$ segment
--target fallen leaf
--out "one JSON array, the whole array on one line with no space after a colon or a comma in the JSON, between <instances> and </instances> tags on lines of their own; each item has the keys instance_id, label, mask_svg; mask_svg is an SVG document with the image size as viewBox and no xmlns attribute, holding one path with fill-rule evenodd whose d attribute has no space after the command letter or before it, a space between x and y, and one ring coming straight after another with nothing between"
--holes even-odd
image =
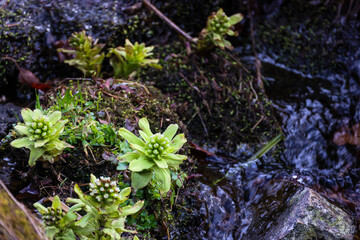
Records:
<instances>
[{"instance_id":1,"label":"fallen leaf","mask_svg":"<svg viewBox=\"0 0 360 240\"><path fill-rule=\"evenodd\" d=\"M358 123L356 124L350 128L348 126L342 127L339 131L335 132L333 139L333 142L338 145L341 146L346 144L359 145L360 145L360 123Z\"/></svg>"}]
</instances>

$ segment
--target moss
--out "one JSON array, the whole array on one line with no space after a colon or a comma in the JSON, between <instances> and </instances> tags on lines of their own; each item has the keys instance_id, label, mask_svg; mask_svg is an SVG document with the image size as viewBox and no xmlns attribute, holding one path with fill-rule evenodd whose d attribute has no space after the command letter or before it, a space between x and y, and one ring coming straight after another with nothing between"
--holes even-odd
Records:
<instances>
[{"instance_id":1,"label":"moss","mask_svg":"<svg viewBox=\"0 0 360 240\"><path fill-rule=\"evenodd\" d=\"M247 73L220 51L208 56L186 55L186 51L182 44L174 44L170 45L156 49L155 57L162 59L160 63L163 67L163 71L144 69L139 75L139 80L148 83L152 83L166 94L171 95L174 101L173 107L186 125L192 138L199 143L215 147L226 153L233 152L241 142L256 143L265 141L276 135L278 130L271 106L271 102L258 90L251 90L253 79L252 73Z\"/></svg>"},{"instance_id":2,"label":"moss","mask_svg":"<svg viewBox=\"0 0 360 240\"><path fill-rule=\"evenodd\" d=\"M259 17L256 28L257 32L256 41L259 52L264 52L278 62L284 64L288 67L300 70L307 74L323 74L328 72L339 73L343 73L347 72L347 65L352 63L353 58L358 49L359 43L359 39L355 36L359 36L359 23L349 18L345 24L334 22L338 6L335 1L331 1L327 6L323 0L319 5L313 5L306 1L291 0L283 4L278 13L266 18Z\"/></svg>"},{"instance_id":3,"label":"moss","mask_svg":"<svg viewBox=\"0 0 360 240\"><path fill-rule=\"evenodd\" d=\"M39 224L35 219L29 219L32 218L30 214L25 212L25 208L20 206L17 202L14 202L14 199L9 196L7 191L4 190L2 183L0 186L0 238L3 239L15 239L15 238L20 240L31 239L37 240L44 239L44 236L39 236L39 231L41 235L41 231L38 227L32 224Z\"/></svg>"}]
</instances>

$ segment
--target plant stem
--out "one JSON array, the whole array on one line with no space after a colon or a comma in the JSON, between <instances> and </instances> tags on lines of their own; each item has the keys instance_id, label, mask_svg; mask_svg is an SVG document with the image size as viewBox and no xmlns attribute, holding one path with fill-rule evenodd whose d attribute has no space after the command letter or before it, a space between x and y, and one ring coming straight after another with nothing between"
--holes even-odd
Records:
<instances>
[{"instance_id":1,"label":"plant stem","mask_svg":"<svg viewBox=\"0 0 360 240\"><path fill-rule=\"evenodd\" d=\"M147 0L143 0L143 2L148 9L152 11L160 18L164 21L172 28L178 33L183 36L186 40L190 41L188 42L196 43L196 40L189 35L185 32L178 26L168 18L159 10Z\"/></svg>"}]
</instances>

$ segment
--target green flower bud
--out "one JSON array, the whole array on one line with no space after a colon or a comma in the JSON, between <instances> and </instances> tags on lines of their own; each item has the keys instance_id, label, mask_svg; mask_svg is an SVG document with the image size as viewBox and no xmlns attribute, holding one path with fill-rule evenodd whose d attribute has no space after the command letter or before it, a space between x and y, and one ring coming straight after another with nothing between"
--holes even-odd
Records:
<instances>
[{"instance_id":1,"label":"green flower bud","mask_svg":"<svg viewBox=\"0 0 360 240\"><path fill-rule=\"evenodd\" d=\"M92 174L91 181L89 185L90 196L92 196L96 201L102 205L106 205L110 204L114 201L115 201L118 196L113 196L121 190L117 187L117 185L116 181L111 181L109 177L100 177L99 179L95 178Z\"/></svg>"}]
</instances>

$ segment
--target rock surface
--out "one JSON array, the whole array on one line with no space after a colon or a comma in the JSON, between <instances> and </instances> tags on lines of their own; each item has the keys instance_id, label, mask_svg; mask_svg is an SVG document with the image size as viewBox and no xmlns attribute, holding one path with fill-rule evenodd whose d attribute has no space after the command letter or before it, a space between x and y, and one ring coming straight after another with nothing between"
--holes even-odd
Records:
<instances>
[{"instance_id":1,"label":"rock surface","mask_svg":"<svg viewBox=\"0 0 360 240\"><path fill-rule=\"evenodd\" d=\"M22 108L11 103L7 103L5 104L0 104L0 137L4 137L12 126L12 124L17 123L19 119L20 120L22 119L20 113L20 112Z\"/></svg>"},{"instance_id":2,"label":"rock surface","mask_svg":"<svg viewBox=\"0 0 360 240\"><path fill-rule=\"evenodd\" d=\"M275 194L271 194L265 197L266 194L258 201L261 202L260 207L256 213L244 239L275 240L288 240L292 239L301 240L318 239L335 240L342 239L346 240L354 238L356 229L353 221L347 213L338 207L332 204L318 193L307 187L300 187L293 184L284 182L285 183L278 183L277 189L269 189L272 190L278 190ZM276 209L272 208L273 204L271 197L279 197L282 195L280 208ZM274 214L279 210L280 214ZM268 204L268 209L264 206Z\"/></svg>"},{"instance_id":3,"label":"rock surface","mask_svg":"<svg viewBox=\"0 0 360 240\"><path fill-rule=\"evenodd\" d=\"M4 184L0 180L0 239L13 240L43 240L47 239L43 231L40 227L40 223L27 211L25 207L16 200L6 188Z\"/></svg>"}]
</instances>

